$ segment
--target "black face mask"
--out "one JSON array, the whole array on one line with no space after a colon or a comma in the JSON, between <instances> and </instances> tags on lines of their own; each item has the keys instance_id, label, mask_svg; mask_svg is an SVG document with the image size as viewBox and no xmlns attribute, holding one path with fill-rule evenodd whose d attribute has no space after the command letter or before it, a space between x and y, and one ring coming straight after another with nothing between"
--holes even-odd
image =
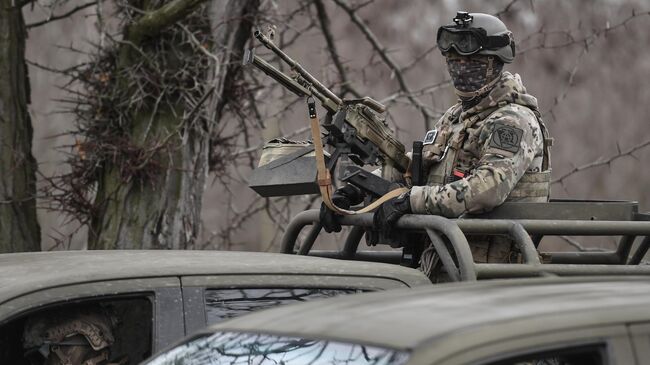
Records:
<instances>
[{"instance_id":1,"label":"black face mask","mask_svg":"<svg viewBox=\"0 0 650 365\"><path fill-rule=\"evenodd\" d=\"M500 60L496 59L489 63L487 56L460 57L448 56L446 59L449 73L455 88L459 91L464 92L473 92L478 90L492 81L501 74L503 68L503 64Z\"/></svg>"}]
</instances>

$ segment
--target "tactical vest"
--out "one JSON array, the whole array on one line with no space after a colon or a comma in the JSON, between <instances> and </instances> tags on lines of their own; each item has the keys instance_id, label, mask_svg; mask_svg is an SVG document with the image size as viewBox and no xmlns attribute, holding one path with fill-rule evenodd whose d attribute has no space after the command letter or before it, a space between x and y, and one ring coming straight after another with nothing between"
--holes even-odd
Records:
<instances>
[{"instance_id":1,"label":"tactical vest","mask_svg":"<svg viewBox=\"0 0 650 365\"><path fill-rule=\"evenodd\" d=\"M464 120L458 122L462 109L459 103L449 111L451 117L444 120L433 138L433 142L424 146L422 155L424 171L428 170L427 185L432 186L441 186L459 178L453 175L458 167L458 154L468 137L467 129L472 127L478 121L487 119L501 108L510 103L503 101L497 107L487 109ZM507 201L546 202L550 195L551 168L550 163L550 148L552 144L552 140L538 110L527 108L533 112L539 124L543 137L543 158L540 172L526 171L505 200Z\"/></svg>"}]
</instances>

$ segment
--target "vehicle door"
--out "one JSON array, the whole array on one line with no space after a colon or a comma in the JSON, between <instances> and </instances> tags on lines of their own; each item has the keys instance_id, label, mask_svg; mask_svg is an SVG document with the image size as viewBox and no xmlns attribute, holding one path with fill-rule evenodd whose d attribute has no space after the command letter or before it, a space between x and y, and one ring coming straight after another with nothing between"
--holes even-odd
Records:
<instances>
[{"instance_id":1,"label":"vehicle door","mask_svg":"<svg viewBox=\"0 0 650 365\"><path fill-rule=\"evenodd\" d=\"M463 351L452 354L446 359L439 361L425 361L422 356L414 356L411 363L441 364L490 365L554 364L577 365L587 364L594 365L637 364L626 326L622 324L616 325L598 326L556 331L537 334L532 331L531 335L484 343L477 346L468 345Z\"/></svg>"},{"instance_id":2,"label":"vehicle door","mask_svg":"<svg viewBox=\"0 0 650 365\"><path fill-rule=\"evenodd\" d=\"M632 344L639 364L646 363L650 362L650 321L645 323L635 324L630 325L629 328Z\"/></svg>"},{"instance_id":3,"label":"vehicle door","mask_svg":"<svg viewBox=\"0 0 650 365\"><path fill-rule=\"evenodd\" d=\"M41 289L19 296L0 304L0 364L24 364L24 334L33 327L31 323L57 316L61 318L82 311L91 311L100 310L107 315L114 324L113 335L115 341L111 346L111 357L128 357L128 363L138 363L152 354L180 339L184 336L180 282L179 277L162 277L158 278L139 278L82 283Z\"/></svg>"},{"instance_id":4,"label":"vehicle door","mask_svg":"<svg viewBox=\"0 0 650 365\"><path fill-rule=\"evenodd\" d=\"M384 278L357 276L293 274L247 274L239 275L187 276L181 278L182 286L184 311L186 334L191 333L206 326L218 323L224 320L259 310L281 305L356 293L408 287L401 281Z\"/></svg>"}]
</instances>

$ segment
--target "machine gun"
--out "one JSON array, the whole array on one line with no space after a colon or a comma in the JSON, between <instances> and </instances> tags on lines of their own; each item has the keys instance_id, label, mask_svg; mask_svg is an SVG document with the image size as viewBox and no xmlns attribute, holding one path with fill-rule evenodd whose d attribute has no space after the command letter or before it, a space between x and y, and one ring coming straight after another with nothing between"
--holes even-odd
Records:
<instances>
[{"instance_id":1,"label":"machine gun","mask_svg":"<svg viewBox=\"0 0 650 365\"><path fill-rule=\"evenodd\" d=\"M386 109L384 105L369 97L357 99L341 99L308 72L304 68L275 45L268 37L258 30L253 34L264 46L272 51L292 69L293 76L287 75L256 55L253 48L245 51L243 65L253 65L301 98L316 98L327 111L327 116L322 126L328 132L322 143L334 147L327 163L327 168L333 177L337 162L344 156L359 166L347 166L340 180L353 184L374 198L379 197L390 191L394 184L390 182L398 173L404 174L407 170L410 160L406 155L404 146L395 138L392 130L387 126L384 116ZM314 151L314 146L302 148L264 165L259 166L253 173L248 184L262 196L281 196L317 193L315 162L307 156ZM360 167L366 165L382 166L382 177L376 176Z\"/></svg>"}]
</instances>

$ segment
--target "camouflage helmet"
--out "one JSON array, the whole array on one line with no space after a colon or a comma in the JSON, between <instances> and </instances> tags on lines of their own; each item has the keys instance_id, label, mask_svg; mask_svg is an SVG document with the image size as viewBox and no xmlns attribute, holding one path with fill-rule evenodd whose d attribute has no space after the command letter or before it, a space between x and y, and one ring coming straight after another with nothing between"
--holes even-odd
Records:
<instances>
[{"instance_id":1,"label":"camouflage helmet","mask_svg":"<svg viewBox=\"0 0 650 365\"><path fill-rule=\"evenodd\" d=\"M26 351L26 356L33 363L41 363L38 357L48 359L48 364L65 364L69 363L98 364L104 364L108 362L110 347L114 342L113 329L118 320L102 308L94 306L73 307L62 309L57 309L30 317L26 322L23 334L23 347Z\"/></svg>"},{"instance_id":2,"label":"camouflage helmet","mask_svg":"<svg viewBox=\"0 0 650 365\"><path fill-rule=\"evenodd\" d=\"M458 53L465 56L477 54L482 55L492 55L498 57L503 63L510 63L514 60L515 52L515 42L512 34L501 20L494 16L482 13L470 13L459 11L453 19L454 24L446 25L439 28L437 34L437 43L439 48L443 54L449 52L452 48Z\"/></svg>"}]
</instances>

